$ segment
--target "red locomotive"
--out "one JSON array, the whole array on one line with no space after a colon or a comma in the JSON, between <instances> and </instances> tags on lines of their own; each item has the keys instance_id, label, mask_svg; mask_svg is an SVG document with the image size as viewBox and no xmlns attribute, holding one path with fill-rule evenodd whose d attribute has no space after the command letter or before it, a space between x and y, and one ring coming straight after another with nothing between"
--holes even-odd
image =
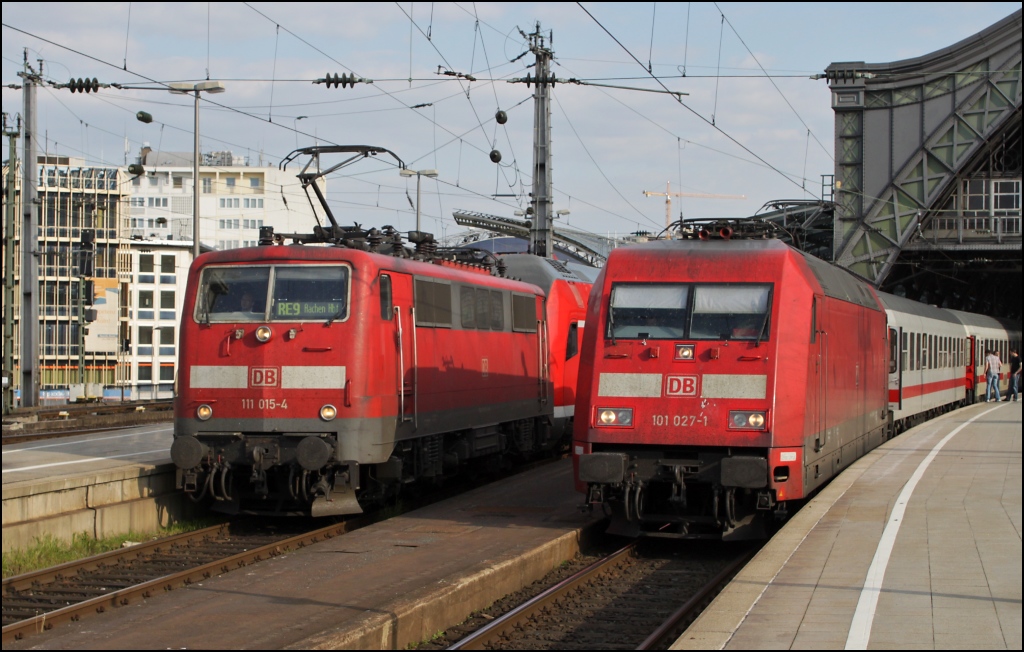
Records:
<instances>
[{"instance_id":1,"label":"red locomotive","mask_svg":"<svg viewBox=\"0 0 1024 652\"><path fill-rule=\"evenodd\" d=\"M935 384L920 392L930 396L909 414L890 404L890 359L886 307L872 288L845 271L770 239L733 238L733 225L723 225L689 240L656 242L615 250L594 286L589 305L580 374L573 451L577 490L585 493L587 503L610 510L615 530L634 535L737 539L763 536L770 516L785 517L789 502L803 499L894 433L893 420L935 413L966 398L967 373L959 366L957 391L943 396ZM931 350L953 345L931 333ZM1019 328L1001 333L1007 343L1020 339ZM927 360L929 370L940 365L937 357ZM961 324L959 341L968 336Z\"/></svg>"},{"instance_id":2,"label":"red locomotive","mask_svg":"<svg viewBox=\"0 0 1024 652\"><path fill-rule=\"evenodd\" d=\"M198 500L209 497L218 511L325 515L359 513L365 505L380 503L412 481L438 479L468 464L498 464L504 455L526 457L567 444L565 417L555 411L567 390L563 370L572 332L585 307L564 298L574 294L585 298L590 285L569 289L565 281L548 283L550 295L536 285L503 277L502 260L480 261L478 253L438 252L430 234L411 232L417 252L408 251L397 231L340 227L323 201L331 226L317 227L312 234L283 236L262 228L259 247L204 254L192 263L182 322L172 459L178 467L178 486ZM356 153L350 160L387 150L361 147L316 149ZM299 174L320 195L314 180L329 171ZM544 267L535 256L516 267Z\"/></svg>"}]
</instances>

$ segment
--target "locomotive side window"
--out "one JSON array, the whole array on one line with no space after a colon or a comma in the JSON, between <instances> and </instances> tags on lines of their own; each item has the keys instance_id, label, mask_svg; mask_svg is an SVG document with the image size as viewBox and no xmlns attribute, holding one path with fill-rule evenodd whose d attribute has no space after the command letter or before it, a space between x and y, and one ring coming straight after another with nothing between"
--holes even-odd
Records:
<instances>
[{"instance_id":1,"label":"locomotive side window","mask_svg":"<svg viewBox=\"0 0 1024 652\"><path fill-rule=\"evenodd\" d=\"M536 332L538 319L537 315L536 298L532 295L522 295L512 294L512 323L513 331L524 332Z\"/></svg>"},{"instance_id":2,"label":"locomotive side window","mask_svg":"<svg viewBox=\"0 0 1024 652\"><path fill-rule=\"evenodd\" d=\"M477 328L475 301L476 297L474 288L468 287L460 287L460 302L461 322L462 328L472 329Z\"/></svg>"},{"instance_id":3,"label":"locomotive side window","mask_svg":"<svg viewBox=\"0 0 1024 652\"><path fill-rule=\"evenodd\" d=\"M490 317L491 329L495 331L504 331L504 303L502 293L498 291L490 291Z\"/></svg>"},{"instance_id":4,"label":"locomotive side window","mask_svg":"<svg viewBox=\"0 0 1024 652\"><path fill-rule=\"evenodd\" d=\"M380 298L381 318L385 320L392 320L392 310L393 306L391 277L385 273L380 276L379 288L380 286Z\"/></svg>"},{"instance_id":5,"label":"locomotive side window","mask_svg":"<svg viewBox=\"0 0 1024 652\"><path fill-rule=\"evenodd\" d=\"M748 340L768 340L769 332L771 285L736 286L714 285L696 285L694 289L693 314L691 319L690 338L695 339Z\"/></svg>"},{"instance_id":6,"label":"locomotive side window","mask_svg":"<svg viewBox=\"0 0 1024 652\"><path fill-rule=\"evenodd\" d=\"M491 328L490 323L490 291L483 289L475 289L474 305L475 311L475 319L478 329L487 330Z\"/></svg>"},{"instance_id":7,"label":"locomotive side window","mask_svg":"<svg viewBox=\"0 0 1024 652\"><path fill-rule=\"evenodd\" d=\"M415 279L416 326L452 327L452 290L450 284L422 279Z\"/></svg>"},{"instance_id":8,"label":"locomotive side window","mask_svg":"<svg viewBox=\"0 0 1024 652\"><path fill-rule=\"evenodd\" d=\"M312 320L345 321L348 316L348 290L349 268L342 266L331 266L327 267L303 265L286 267L280 266L275 269L272 311L271 319L275 321L299 321Z\"/></svg>"},{"instance_id":9,"label":"locomotive side window","mask_svg":"<svg viewBox=\"0 0 1024 652\"><path fill-rule=\"evenodd\" d=\"M613 285L611 294L608 323L608 337L627 339L678 339L686 336L687 309L689 299L690 289L689 285L673 284L641 284L623 283Z\"/></svg>"},{"instance_id":10,"label":"locomotive side window","mask_svg":"<svg viewBox=\"0 0 1024 652\"><path fill-rule=\"evenodd\" d=\"M207 267L202 273L194 317L199 323L220 322L252 322L265 320L270 274L270 267L231 267Z\"/></svg>"},{"instance_id":11,"label":"locomotive side window","mask_svg":"<svg viewBox=\"0 0 1024 652\"><path fill-rule=\"evenodd\" d=\"M575 321L570 324L567 345L566 360L569 360L576 356L579 352L578 329L578 322Z\"/></svg>"}]
</instances>

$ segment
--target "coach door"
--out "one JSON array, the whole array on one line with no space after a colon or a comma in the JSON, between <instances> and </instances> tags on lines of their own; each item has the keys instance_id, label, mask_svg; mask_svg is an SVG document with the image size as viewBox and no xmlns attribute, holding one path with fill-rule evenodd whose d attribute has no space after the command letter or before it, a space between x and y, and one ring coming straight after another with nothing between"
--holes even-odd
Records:
<instances>
[{"instance_id":1,"label":"coach door","mask_svg":"<svg viewBox=\"0 0 1024 652\"><path fill-rule=\"evenodd\" d=\"M903 332L902 328L898 329L889 328L889 392L888 401L890 404L895 403L899 410L903 410L902 399L902 382L903 374L901 350L906 348L905 344L901 344L906 336Z\"/></svg>"},{"instance_id":2,"label":"coach door","mask_svg":"<svg viewBox=\"0 0 1024 652\"><path fill-rule=\"evenodd\" d=\"M392 317L396 355L395 365L396 371L396 381L394 389L398 397L402 422L412 422L415 417L415 384L416 380L415 359L415 322L412 276L390 271L381 276L389 278L392 297Z\"/></svg>"},{"instance_id":3,"label":"coach door","mask_svg":"<svg viewBox=\"0 0 1024 652\"><path fill-rule=\"evenodd\" d=\"M966 399L969 404L975 403L977 397L976 386L978 376L977 369L977 361L976 357L977 351L976 338L973 336L968 336L965 343L967 355L967 367L965 371L966 377Z\"/></svg>"}]
</instances>

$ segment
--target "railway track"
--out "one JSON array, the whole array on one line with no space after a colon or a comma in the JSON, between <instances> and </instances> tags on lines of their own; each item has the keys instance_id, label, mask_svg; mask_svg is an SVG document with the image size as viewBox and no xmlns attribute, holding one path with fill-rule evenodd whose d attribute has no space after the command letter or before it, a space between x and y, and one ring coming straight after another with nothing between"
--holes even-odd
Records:
<instances>
[{"instance_id":1,"label":"railway track","mask_svg":"<svg viewBox=\"0 0 1024 652\"><path fill-rule=\"evenodd\" d=\"M163 420L170 421L173 415L173 400L168 400L106 404L100 403L71 404L54 408L45 408L20 410L4 418L2 440L4 445L93 433Z\"/></svg>"},{"instance_id":2,"label":"railway track","mask_svg":"<svg viewBox=\"0 0 1024 652\"><path fill-rule=\"evenodd\" d=\"M5 645L70 622L154 597L159 594L263 561L342 534L367 524L368 518L363 517L301 533L235 524L226 524L141 544L41 571L5 579L2 583L2 641Z\"/></svg>"},{"instance_id":3,"label":"railway track","mask_svg":"<svg viewBox=\"0 0 1024 652\"><path fill-rule=\"evenodd\" d=\"M618 649L666 649L684 630L756 551L753 547L691 546L668 545L664 542L641 541L632 543L585 568L497 618L447 648L453 650L492 649L549 649L572 650Z\"/></svg>"}]
</instances>

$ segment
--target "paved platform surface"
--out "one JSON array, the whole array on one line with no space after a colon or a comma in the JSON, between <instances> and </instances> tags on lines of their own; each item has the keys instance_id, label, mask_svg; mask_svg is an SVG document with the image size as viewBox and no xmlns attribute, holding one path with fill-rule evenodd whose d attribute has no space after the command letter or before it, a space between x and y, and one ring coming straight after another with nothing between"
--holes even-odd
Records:
<instances>
[{"instance_id":1,"label":"paved platform surface","mask_svg":"<svg viewBox=\"0 0 1024 652\"><path fill-rule=\"evenodd\" d=\"M173 427L169 422L127 427L103 432L71 436L65 438L6 445L2 446L2 482L5 487L10 484L56 480L73 475L100 473L135 464L153 465L170 463L170 451Z\"/></svg>"},{"instance_id":2,"label":"paved platform surface","mask_svg":"<svg viewBox=\"0 0 1024 652\"><path fill-rule=\"evenodd\" d=\"M673 649L1022 649L1022 610L1021 403L987 403L961 409L907 431L855 463L799 512L678 640Z\"/></svg>"},{"instance_id":3,"label":"paved platform surface","mask_svg":"<svg viewBox=\"0 0 1024 652\"><path fill-rule=\"evenodd\" d=\"M538 579L577 552L581 528L595 520L579 513L580 496L573 490L571 461L562 460L384 522L185 588L5 646L9 649L310 649L403 649L463 620L469 614Z\"/></svg>"}]
</instances>

